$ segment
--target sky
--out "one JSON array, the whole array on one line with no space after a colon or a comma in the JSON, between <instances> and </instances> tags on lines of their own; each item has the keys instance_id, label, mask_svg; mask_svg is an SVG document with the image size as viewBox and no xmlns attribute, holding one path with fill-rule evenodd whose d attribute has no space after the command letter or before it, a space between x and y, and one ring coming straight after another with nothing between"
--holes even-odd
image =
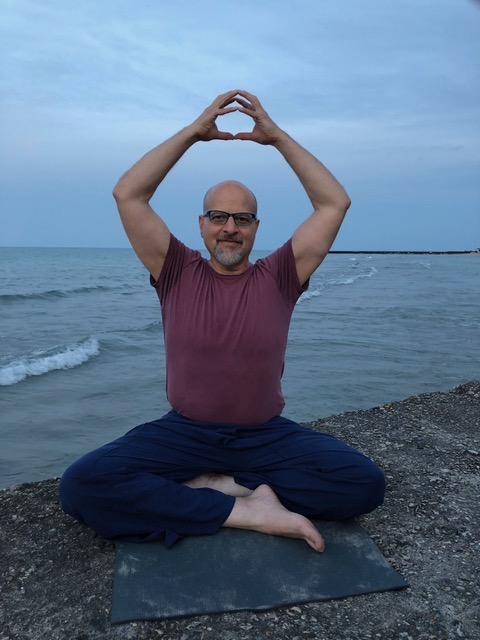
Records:
<instances>
[{"instance_id":1,"label":"sky","mask_svg":"<svg viewBox=\"0 0 480 640\"><path fill-rule=\"evenodd\" d=\"M256 95L277 124L322 161L345 187L353 202L333 250L464 250L480 247L480 2L473 0L302 0L291 2L272 0L148 0L84 0L75 3L62 0L0 0L0 246L129 247L111 193L118 178L143 154L194 120L218 94L240 87ZM285 241L312 209L307 195L278 151L249 141L196 143L166 177L151 202L173 233L192 247L201 248L197 220L206 188L224 179L241 180L258 195L260 223L256 249L274 249ZM251 120L239 113L223 117L219 126L234 133L251 129Z\"/></svg>"}]
</instances>

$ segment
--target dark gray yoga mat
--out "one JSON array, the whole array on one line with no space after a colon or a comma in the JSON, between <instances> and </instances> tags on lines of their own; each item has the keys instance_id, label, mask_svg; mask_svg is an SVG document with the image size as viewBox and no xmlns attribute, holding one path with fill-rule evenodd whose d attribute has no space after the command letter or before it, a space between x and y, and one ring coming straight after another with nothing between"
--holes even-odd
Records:
<instances>
[{"instance_id":1,"label":"dark gray yoga mat","mask_svg":"<svg viewBox=\"0 0 480 640\"><path fill-rule=\"evenodd\" d=\"M304 541L265 535L255 532L224 528L217 535L187 538L168 550L160 543L117 543L113 594L112 623L140 620L148 620L247 610L265 610L287 605L334 599L373 592L404 588L409 584L391 567L366 532L357 522L353 520L341 523L315 522L326 542L326 550L322 555L312 550Z\"/></svg>"}]
</instances>

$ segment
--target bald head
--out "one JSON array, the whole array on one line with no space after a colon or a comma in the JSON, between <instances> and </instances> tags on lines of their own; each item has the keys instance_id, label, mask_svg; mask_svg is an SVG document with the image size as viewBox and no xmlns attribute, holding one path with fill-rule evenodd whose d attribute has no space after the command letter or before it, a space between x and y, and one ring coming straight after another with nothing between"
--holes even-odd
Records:
<instances>
[{"instance_id":1,"label":"bald head","mask_svg":"<svg viewBox=\"0 0 480 640\"><path fill-rule=\"evenodd\" d=\"M251 190L241 183L237 181L229 180L220 183L211 187L205 195L203 205L204 213L213 209L236 212L241 211L257 214L257 201L255 196Z\"/></svg>"}]
</instances>

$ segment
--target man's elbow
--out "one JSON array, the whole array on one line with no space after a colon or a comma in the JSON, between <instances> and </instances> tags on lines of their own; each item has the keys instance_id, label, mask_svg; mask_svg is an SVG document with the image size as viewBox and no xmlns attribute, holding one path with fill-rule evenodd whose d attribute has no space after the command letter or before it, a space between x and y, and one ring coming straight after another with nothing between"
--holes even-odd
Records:
<instances>
[{"instance_id":1,"label":"man's elbow","mask_svg":"<svg viewBox=\"0 0 480 640\"><path fill-rule=\"evenodd\" d=\"M351 199L343 188L339 184L339 188L335 192L331 194L328 205L328 208L336 212L342 216L344 216L348 210L351 205Z\"/></svg>"},{"instance_id":2,"label":"man's elbow","mask_svg":"<svg viewBox=\"0 0 480 640\"><path fill-rule=\"evenodd\" d=\"M341 200L340 207L345 214L351 206L351 200L346 192L345 192Z\"/></svg>"},{"instance_id":3,"label":"man's elbow","mask_svg":"<svg viewBox=\"0 0 480 640\"><path fill-rule=\"evenodd\" d=\"M154 192L153 190L147 190L141 188L131 180L123 176L117 183L113 189L112 194L117 203L118 206L130 203L148 203Z\"/></svg>"},{"instance_id":4,"label":"man's elbow","mask_svg":"<svg viewBox=\"0 0 480 640\"><path fill-rule=\"evenodd\" d=\"M116 184L113 189L112 194L117 203L124 201L127 197L127 194L121 178Z\"/></svg>"},{"instance_id":5,"label":"man's elbow","mask_svg":"<svg viewBox=\"0 0 480 640\"><path fill-rule=\"evenodd\" d=\"M330 210L334 216L343 220L348 210L351 205L351 200L346 193L338 198L330 205Z\"/></svg>"}]
</instances>

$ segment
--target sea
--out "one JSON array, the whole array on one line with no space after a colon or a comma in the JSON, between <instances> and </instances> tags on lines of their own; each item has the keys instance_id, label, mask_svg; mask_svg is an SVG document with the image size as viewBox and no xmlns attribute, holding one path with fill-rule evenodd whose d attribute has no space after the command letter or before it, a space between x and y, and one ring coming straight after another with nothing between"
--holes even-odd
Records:
<instances>
[{"instance_id":1,"label":"sea","mask_svg":"<svg viewBox=\"0 0 480 640\"><path fill-rule=\"evenodd\" d=\"M165 358L159 302L146 273L131 249L0 248L0 487L57 476L80 455L119 436L138 424L160 417L170 409L165 394ZM309 290L299 299L292 318L283 381L286 406L283 415L303 423L338 413L373 407L420 393L447 390L467 381L480 378L480 255L330 254L312 277ZM253 261L269 252L258 250L252 254Z\"/></svg>"}]
</instances>

